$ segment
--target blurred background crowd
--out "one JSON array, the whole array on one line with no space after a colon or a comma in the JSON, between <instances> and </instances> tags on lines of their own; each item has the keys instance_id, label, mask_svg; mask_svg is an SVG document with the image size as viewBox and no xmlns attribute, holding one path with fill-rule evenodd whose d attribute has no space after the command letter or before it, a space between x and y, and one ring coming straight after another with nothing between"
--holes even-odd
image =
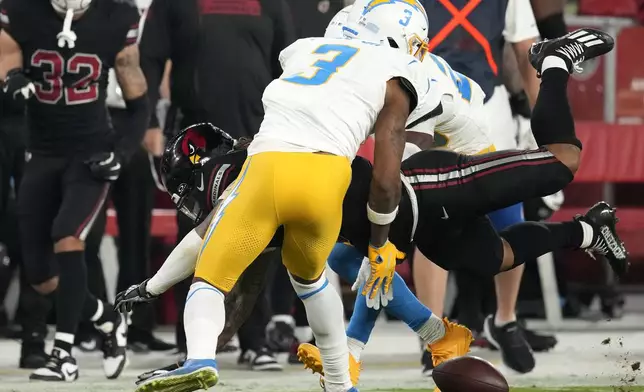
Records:
<instances>
[{"instance_id":1,"label":"blurred background crowd","mask_svg":"<svg viewBox=\"0 0 644 392\"><path fill-rule=\"evenodd\" d=\"M150 99L156 109L141 145L111 190L111 200L98 218L86 243L86 258L92 292L101 299L112 300L115 293L150 277L170 251L173 245L192 229L192 222L177 214L159 179L157 168L165 140L183 127L200 122L211 122L236 138L255 135L263 116L262 92L271 80L282 74L277 55L295 39L322 35L331 18L352 1L330 0L137 0L144 24L140 39L141 65L149 85ZM637 310L644 281L644 248L638 240L644 230L644 101L644 74L640 41L644 36L644 0L514 0L530 2L542 37L548 37L553 22L565 14L568 29L586 26L601 27L617 37L617 50L604 58L592 62L571 82L569 92L585 153L594 155L564 194L525 203L524 213L527 220L566 218L601 197L625 208L620 233L633 253L634 267L628 282L616 282L607 269L599 269L579 255L557 254L527 265L516 310L521 318L547 319L551 326L570 318L589 320L622 317L625 310ZM0 335L23 340L20 367L40 367L46 330L33 310L37 296L20 271L21 258L14 206L24 160L24 109L0 103L0 261ZM275 354L292 351L299 343L313 340L300 301L296 301L285 270L277 259L266 290L229 350L239 350L239 364L258 371L283 369ZM129 346L134 352L173 351L180 355L186 351L182 324L182 308L190 283L190 278L155 303L137 308L130 319ZM485 315L493 314L497 306L493 281L455 275L451 280L443 312L480 333ZM513 129L521 147L530 118L529 93L524 92L520 66L508 55L501 71L514 117ZM126 110L113 74L107 102L114 128L128 129ZM100 346L94 327L86 324L77 336L77 347L91 352ZM555 337L524 330L525 336L534 350L548 350L557 344ZM152 333L161 325L176 325L176 341L161 341ZM352 311L354 297L347 285L336 279L336 287L342 291L347 314ZM398 269L412 287L423 287L406 262ZM424 0L432 25L430 2L442 7L447 0ZM466 34L466 27L458 25L452 35ZM489 8L502 0L482 0ZM576 263L561 263L562 258L577 258ZM481 336L476 344L487 347L488 342ZM437 147L446 142L437 136ZM49 323L56 316L48 314ZM297 362L295 354L288 359Z\"/></svg>"}]
</instances>

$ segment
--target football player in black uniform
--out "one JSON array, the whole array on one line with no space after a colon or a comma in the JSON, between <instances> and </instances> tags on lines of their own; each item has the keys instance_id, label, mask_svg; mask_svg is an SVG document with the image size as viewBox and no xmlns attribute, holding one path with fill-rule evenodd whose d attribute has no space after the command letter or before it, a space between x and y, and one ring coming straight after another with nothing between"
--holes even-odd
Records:
<instances>
[{"instance_id":1,"label":"football player in black uniform","mask_svg":"<svg viewBox=\"0 0 644 392\"><path fill-rule=\"evenodd\" d=\"M84 254L84 241L105 201L111 184L118 176L122 161L138 146L149 116L146 81L140 69L137 44L139 13L135 4L129 0L3 0L0 13L3 30L0 36L0 77L5 92L20 100L27 100L29 134L27 147L30 157L27 162L18 201L20 228L26 272L35 289L46 296L56 291L57 327L54 346L47 365L31 374L30 379L52 381L72 381L78 378L78 367L70 352L80 318L90 320L104 336L104 371L108 378L118 378L126 363L126 323L124 318L88 292ZM125 98L132 126L127 135L115 135L110 124L105 103L108 70L114 67Z\"/></svg>"}]
</instances>

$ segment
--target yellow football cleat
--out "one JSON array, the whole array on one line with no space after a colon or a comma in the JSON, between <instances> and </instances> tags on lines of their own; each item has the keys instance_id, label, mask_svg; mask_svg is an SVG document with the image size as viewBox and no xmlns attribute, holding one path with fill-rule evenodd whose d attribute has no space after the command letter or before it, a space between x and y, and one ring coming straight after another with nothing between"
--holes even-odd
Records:
<instances>
[{"instance_id":1,"label":"yellow football cleat","mask_svg":"<svg viewBox=\"0 0 644 392\"><path fill-rule=\"evenodd\" d=\"M440 364L448 360L466 355L469 352L470 346L474 339L470 330L464 326L450 321L446 318L444 318L445 330L445 334L442 339L432 344L428 345L428 350L431 351L434 368L435 368ZM441 392L437 387L433 392Z\"/></svg>"},{"instance_id":2,"label":"yellow football cleat","mask_svg":"<svg viewBox=\"0 0 644 392\"><path fill-rule=\"evenodd\" d=\"M323 384L323 379L324 373L321 355L317 347L308 343L299 344L297 356L299 360L304 364L305 369L311 369L313 372L321 375L321 384ZM354 357L349 353L349 368L350 378L353 386L357 386L359 380L361 368L361 362L356 361Z\"/></svg>"}]
</instances>

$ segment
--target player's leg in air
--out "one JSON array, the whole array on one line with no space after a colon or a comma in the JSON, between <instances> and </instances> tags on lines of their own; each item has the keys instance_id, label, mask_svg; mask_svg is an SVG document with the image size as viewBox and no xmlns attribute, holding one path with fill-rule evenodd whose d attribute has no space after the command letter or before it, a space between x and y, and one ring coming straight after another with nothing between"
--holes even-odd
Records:
<instances>
[{"instance_id":1,"label":"player's leg in air","mask_svg":"<svg viewBox=\"0 0 644 392\"><path fill-rule=\"evenodd\" d=\"M103 303L88 291L86 267L84 257L84 241L102 207L110 185L93 177L81 157L71 159L34 154L26 167L18 202L23 251L28 276L34 288L41 294L55 296L57 317L54 347L46 366L34 371L30 377L34 380L55 381L74 381L78 376L78 367L72 355L72 347L80 319L91 320L104 337L104 372L109 379L118 377L126 364L126 323L124 318L113 310L111 305Z\"/></svg>"},{"instance_id":2,"label":"player's leg in air","mask_svg":"<svg viewBox=\"0 0 644 392\"><path fill-rule=\"evenodd\" d=\"M352 391L347 366L348 358L341 300L335 290L329 286L324 273L327 258L337 240L342 218L342 202L351 177L351 169L347 158L325 154L298 154L278 152L261 152L248 158L239 176L223 199L209 226L197 264L194 280L187 298L184 319L187 338L187 360L181 368L149 379L138 387L138 391L164 391L187 392L213 386L218 382L219 377L215 355L217 340L225 325L224 297L234 286L243 272L269 244L279 226L284 226L283 261L289 272L293 286L305 305L310 324L319 343L325 348L324 355L325 367L331 369L327 377L327 391ZM294 192L293 183L297 185L301 192Z\"/></svg>"},{"instance_id":3,"label":"player's leg in air","mask_svg":"<svg viewBox=\"0 0 644 392\"><path fill-rule=\"evenodd\" d=\"M559 190L572 180L579 164L581 145L574 132L574 123L567 99L566 87L569 76L581 61L605 54L613 48L613 39L605 34L595 30L583 29L556 40L536 44L530 54L530 61L542 77L541 91L532 117L532 129L537 143L544 147L534 151L501 152L466 158L467 164L458 163L457 154L445 151L424 151L410 158L404 166L417 178L411 181L416 191L426 189L429 195L432 186L431 181L441 182L440 176L421 176L422 170L431 169L448 174L456 164L460 176L468 175L474 165L484 170L506 165L505 173L501 174L491 171L486 183L476 178L470 182L474 187L444 199L452 201L453 209L446 202L444 207L454 216L461 212L467 216L481 216L532 197L548 195ZM498 249L495 255L481 262L492 267L487 275L509 270L556 249L583 249L591 253L605 256L619 275L623 274L627 268L626 250L616 234L614 210L605 203L598 203L584 215L572 221L560 223L546 223L528 222L514 225L502 231L498 239L491 238L497 235L486 219L479 219L473 227L480 226L489 234L489 241L497 241ZM366 301L358 297L353 316L361 316L363 325L354 329L350 322L353 341L351 353L357 357L368 337L377 316L371 308L365 311ZM448 164L428 165L422 157L438 155L454 156ZM358 254L344 257L357 275ZM593 35L594 46L588 46L577 40L588 35ZM350 278L350 267L342 265L335 271ZM477 259L477 254L468 254L461 258L465 264ZM435 259L450 259L447 251ZM413 329L413 317L403 318ZM394 285L394 302L398 297L399 289ZM460 244L448 250L455 251L464 247ZM314 349L303 356L314 357ZM431 245L423 249L431 254ZM462 180L457 186L469 183ZM478 199L472 204L473 197Z\"/></svg>"}]
</instances>

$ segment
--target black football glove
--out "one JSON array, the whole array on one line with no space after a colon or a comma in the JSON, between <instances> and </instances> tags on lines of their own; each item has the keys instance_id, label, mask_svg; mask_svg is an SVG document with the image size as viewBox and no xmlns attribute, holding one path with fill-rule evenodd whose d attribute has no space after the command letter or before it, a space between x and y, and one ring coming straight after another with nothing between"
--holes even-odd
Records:
<instances>
[{"instance_id":1,"label":"black football glove","mask_svg":"<svg viewBox=\"0 0 644 392\"><path fill-rule=\"evenodd\" d=\"M118 179L121 169L121 160L118 154L111 152L103 152L92 155L89 159L85 161L94 176L98 179L106 181L114 181Z\"/></svg>"},{"instance_id":2,"label":"black football glove","mask_svg":"<svg viewBox=\"0 0 644 392\"><path fill-rule=\"evenodd\" d=\"M7 73L6 77L2 85L2 92L10 96L15 100L24 102L33 96L35 92L35 86L25 75L20 69L13 69Z\"/></svg>"},{"instance_id":3,"label":"black football glove","mask_svg":"<svg viewBox=\"0 0 644 392\"><path fill-rule=\"evenodd\" d=\"M149 303L155 300L158 297L148 293L146 287L149 279L137 285L133 285L124 291L121 292L116 295L114 309L122 313L130 312L136 304L142 304Z\"/></svg>"}]
</instances>

